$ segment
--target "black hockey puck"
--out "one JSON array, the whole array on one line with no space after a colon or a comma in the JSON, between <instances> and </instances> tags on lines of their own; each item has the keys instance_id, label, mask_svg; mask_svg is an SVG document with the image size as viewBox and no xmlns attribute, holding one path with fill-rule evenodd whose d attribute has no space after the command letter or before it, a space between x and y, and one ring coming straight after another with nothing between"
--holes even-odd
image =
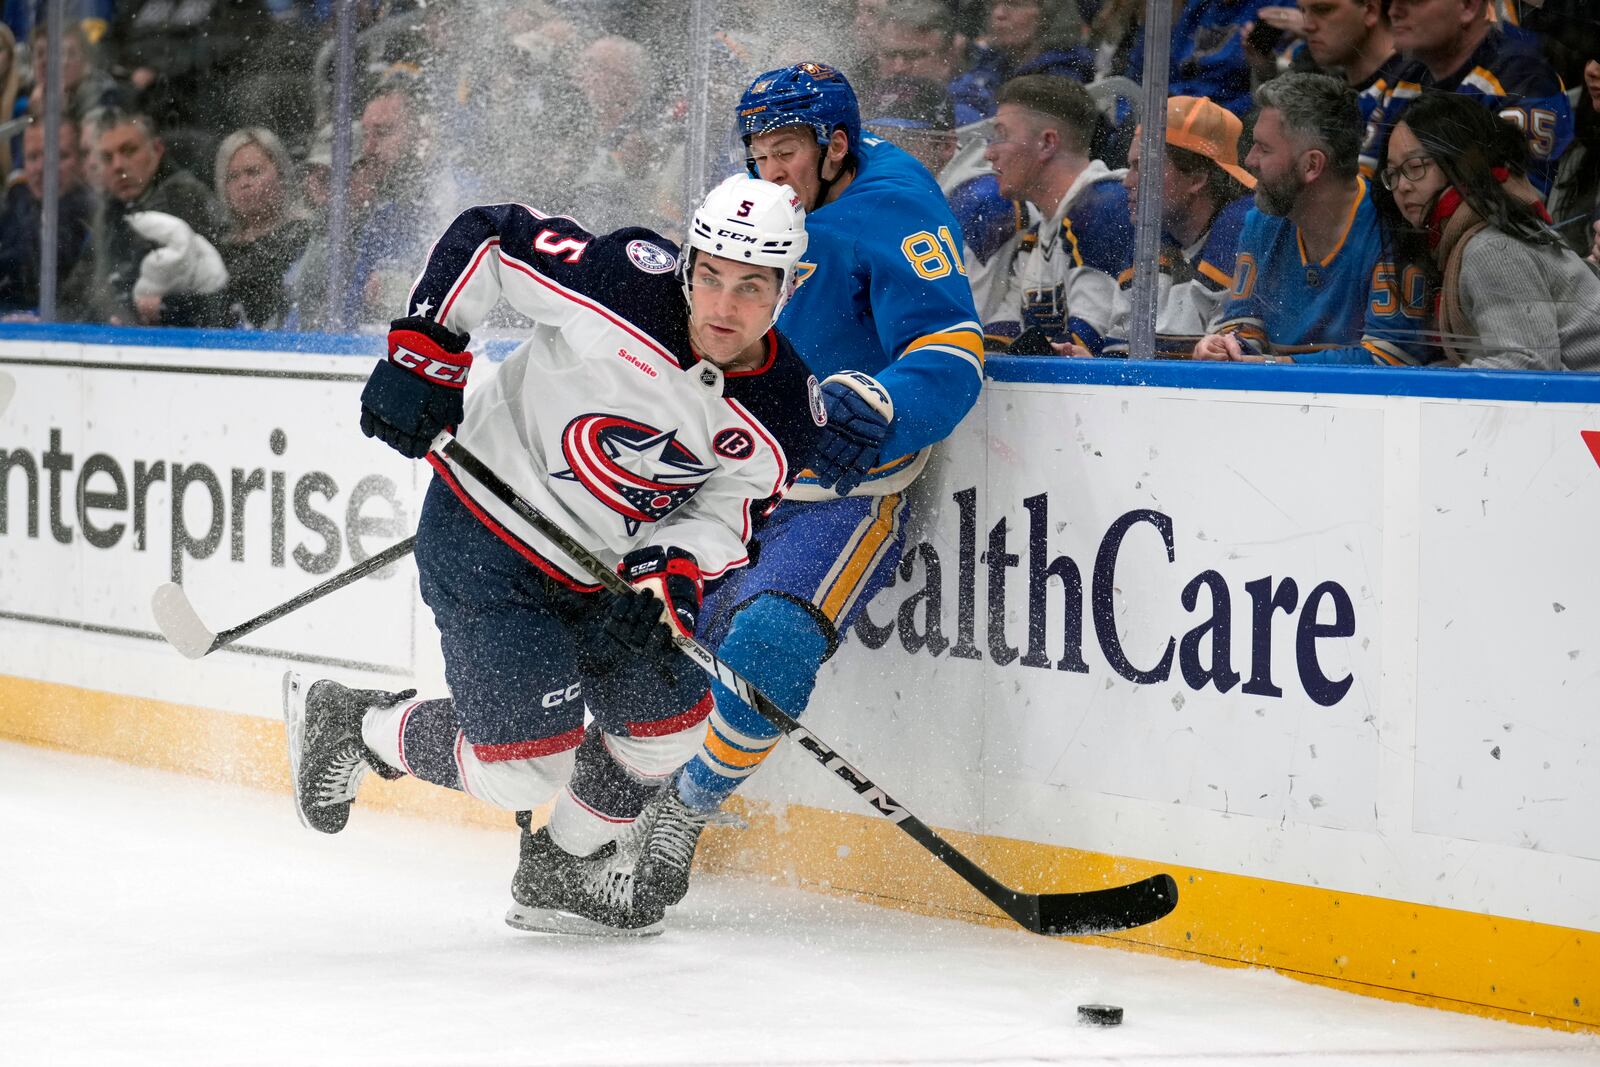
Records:
<instances>
[{"instance_id":1,"label":"black hockey puck","mask_svg":"<svg viewBox=\"0 0 1600 1067\"><path fill-rule=\"evenodd\" d=\"M1122 1007L1108 1004L1083 1004L1078 1006L1077 1010L1079 1021L1084 1024L1105 1027L1116 1026L1122 1024L1124 1012Z\"/></svg>"}]
</instances>

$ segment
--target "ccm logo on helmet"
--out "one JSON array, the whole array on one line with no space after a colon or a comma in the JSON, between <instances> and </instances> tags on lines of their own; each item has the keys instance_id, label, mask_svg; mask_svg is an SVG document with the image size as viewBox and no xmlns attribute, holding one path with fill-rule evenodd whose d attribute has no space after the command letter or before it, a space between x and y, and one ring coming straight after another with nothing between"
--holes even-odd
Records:
<instances>
[{"instance_id":1,"label":"ccm logo on helmet","mask_svg":"<svg viewBox=\"0 0 1600 1067\"><path fill-rule=\"evenodd\" d=\"M389 357L391 361L401 365L428 379L446 385L463 388L468 370L467 366L445 362L397 345Z\"/></svg>"},{"instance_id":2,"label":"ccm logo on helmet","mask_svg":"<svg viewBox=\"0 0 1600 1067\"><path fill-rule=\"evenodd\" d=\"M718 229L717 236L753 244L758 243L758 239L750 235L727 230L725 229Z\"/></svg>"}]
</instances>

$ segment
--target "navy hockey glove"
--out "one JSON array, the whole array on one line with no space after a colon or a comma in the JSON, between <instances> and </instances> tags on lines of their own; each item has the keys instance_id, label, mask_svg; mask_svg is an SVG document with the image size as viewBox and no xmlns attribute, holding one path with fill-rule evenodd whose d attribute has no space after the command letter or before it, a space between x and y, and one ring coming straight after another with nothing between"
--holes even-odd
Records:
<instances>
[{"instance_id":1,"label":"navy hockey glove","mask_svg":"<svg viewBox=\"0 0 1600 1067\"><path fill-rule=\"evenodd\" d=\"M362 393L361 429L366 436L378 438L410 459L425 456L434 437L444 429L457 426L463 418L463 393L472 356L466 351L470 336L456 333L431 320L414 315L393 321L388 337L388 359L375 367Z\"/></svg>"},{"instance_id":2,"label":"navy hockey glove","mask_svg":"<svg viewBox=\"0 0 1600 1067\"><path fill-rule=\"evenodd\" d=\"M630 593L614 595L606 606L605 630L614 642L635 653L652 656L668 656L675 650L674 634L694 635L704 587L702 575L693 555L681 549L650 546L629 552L618 567L619 573L633 588Z\"/></svg>"},{"instance_id":3,"label":"navy hockey glove","mask_svg":"<svg viewBox=\"0 0 1600 1067\"><path fill-rule=\"evenodd\" d=\"M888 435L893 416L893 405L888 393L877 380L861 372L850 371L829 376L820 387L827 420L822 428L811 468L821 486L834 489L842 497L858 486L870 470L879 464L881 445Z\"/></svg>"}]
</instances>

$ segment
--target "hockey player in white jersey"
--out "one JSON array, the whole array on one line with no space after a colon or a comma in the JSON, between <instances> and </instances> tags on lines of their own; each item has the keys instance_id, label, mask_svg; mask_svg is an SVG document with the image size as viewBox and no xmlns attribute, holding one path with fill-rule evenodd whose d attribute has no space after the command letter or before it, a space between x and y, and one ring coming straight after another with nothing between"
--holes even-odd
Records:
<instances>
[{"instance_id":1,"label":"hockey player in white jersey","mask_svg":"<svg viewBox=\"0 0 1600 1067\"><path fill-rule=\"evenodd\" d=\"M660 908L634 908L631 873L614 869L615 842L658 788L699 747L712 703L704 674L672 649L669 626L693 634L704 582L744 565L751 531L809 463L821 405L817 382L775 328L807 243L802 205L789 188L741 176L720 184L694 214L686 255L653 231L632 227L600 235L521 205L485 206L462 213L437 242L362 396L361 428L412 458L426 455L436 472L420 517L415 551L422 593L440 629L450 696L434 700L285 677L284 702L299 813L306 825L328 834L342 830L364 773L408 774L520 813L521 850L507 922L523 928L588 933L650 933L659 930ZM501 478L635 584L634 596L609 598L581 569L462 470L428 449L436 434L448 427ZM502 298L537 326L489 380L462 399L471 363L469 336ZM525 812L555 798L549 824L534 833Z\"/></svg>"}]
</instances>

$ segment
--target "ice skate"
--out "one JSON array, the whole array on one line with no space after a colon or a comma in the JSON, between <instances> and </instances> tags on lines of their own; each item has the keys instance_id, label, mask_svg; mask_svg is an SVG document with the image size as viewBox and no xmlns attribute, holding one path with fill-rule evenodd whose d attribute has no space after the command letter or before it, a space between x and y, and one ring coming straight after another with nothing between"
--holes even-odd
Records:
<instances>
[{"instance_id":1,"label":"ice skate","mask_svg":"<svg viewBox=\"0 0 1600 1067\"><path fill-rule=\"evenodd\" d=\"M638 906L662 909L682 902L687 892L693 859L699 838L707 825L719 817L716 811L696 811L683 802L675 789L669 788L663 799L647 808L639 822L646 824L635 870L635 898Z\"/></svg>"},{"instance_id":2,"label":"ice skate","mask_svg":"<svg viewBox=\"0 0 1600 1067\"><path fill-rule=\"evenodd\" d=\"M615 843L608 844L592 857L575 857L555 844L545 827L533 833L524 826L521 838L521 858L512 881L513 905L504 917L508 925L521 930L603 937L645 937L662 933L662 909L641 909L635 898L632 870L617 865Z\"/></svg>"},{"instance_id":3,"label":"ice skate","mask_svg":"<svg viewBox=\"0 0 1600 1067\"><path fill-rule=\"evenodd\" d=\"M361 736L362 715L370 708L391 706L415 694L413 690L405 693L351 689L326 679L308 683L292 671L285 673L282 684L282 700L296 809L303 826L329 835L343 830L361 782L370 769L387 778L401 778L401 772L391 769L370 753Z\"/></svg>"}]
</instances>

